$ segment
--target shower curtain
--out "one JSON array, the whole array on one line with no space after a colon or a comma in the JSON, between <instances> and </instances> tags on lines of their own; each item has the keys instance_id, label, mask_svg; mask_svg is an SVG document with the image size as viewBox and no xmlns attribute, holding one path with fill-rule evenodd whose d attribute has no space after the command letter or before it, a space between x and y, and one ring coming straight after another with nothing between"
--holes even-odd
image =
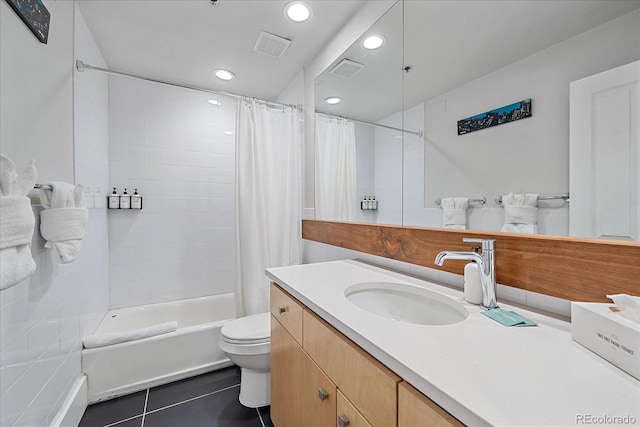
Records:
<instances>
[{"instance_id":1,"label":"shower curtain","mask_svg":"<svg viewBox=\"0 0 640 427\"><path fill-rule=\"evenodd\" d=\"M236 302L239 316L255 314L269 311L269 280L265 274L265 268L299 264L301 260L301 160L302 128L300 108L286 106L275 109L253 99L243 99L238 102L236 134L236 182L235 193L236 215Z\"/></svg>"},{"instance_id":2,"label":"shower curtain","mask_svg":"<svg viewBox=\"0 0 640 427\"><path fill-rule=\"evenodd\" d=\"M316 113L315 176L315 219L342 220L355 220L357 206L356 191L356 147L354 122L339 118L330 118Z\"/></svg>"}]
</instances>

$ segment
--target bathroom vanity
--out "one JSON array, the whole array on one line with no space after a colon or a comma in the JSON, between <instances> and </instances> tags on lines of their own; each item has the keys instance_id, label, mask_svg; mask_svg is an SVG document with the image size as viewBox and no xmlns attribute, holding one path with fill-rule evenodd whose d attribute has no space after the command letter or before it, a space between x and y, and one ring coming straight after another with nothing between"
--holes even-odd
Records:
<instances>
[{"instance_id":1,"label":"bathroom vanity","mask_svg":"<svg viewBox=\"0 0 640 427\"><path fill-rule=\"evenodd\" d=\"M482 315L479 307L465 303L460 291L356 261L335 261L323 263L268 269L267 274L271 279L271 352L272 394L271 417L276 427L307 425L407 427L421 425L581 425L589 417L598 416L640 418L640 382L571 340L569 322L498 302L502 308L515 310L540 325L526 328L505 327ZM454 323L436 326L393 320L357 307L346 296L354 286L363 283L386 283L434 292L464 308L468 315Z\"/></svg>"}]
</instances>

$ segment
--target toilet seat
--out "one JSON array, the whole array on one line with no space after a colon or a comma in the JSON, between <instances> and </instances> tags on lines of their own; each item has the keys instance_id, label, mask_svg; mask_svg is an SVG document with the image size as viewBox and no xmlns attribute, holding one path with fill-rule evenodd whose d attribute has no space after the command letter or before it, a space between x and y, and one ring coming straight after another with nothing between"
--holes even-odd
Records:
<instances>
[{"instance_id":1,"label":"toilet seat","mask_svg":"<svg viewBox=\"0 0 640 427\"><path fill-rule=\"evenodd\" d=\"M270 343L270 313L262 313L260 314L243 317L232 321L223 326L221 330L221 336L222 340L230 344L241 345L252 345Z\"/></svg>"}]
</instances>

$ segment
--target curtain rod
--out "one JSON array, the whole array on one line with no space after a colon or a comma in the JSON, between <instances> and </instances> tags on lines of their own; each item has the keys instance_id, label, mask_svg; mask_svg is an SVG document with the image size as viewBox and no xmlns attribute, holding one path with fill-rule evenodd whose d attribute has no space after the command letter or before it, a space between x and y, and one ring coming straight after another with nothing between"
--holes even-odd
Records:
<instances>
[{"instance_id":1,"label":"curtain rod","mask_svg":"<svg viewBox=\"0 0 640 427\"><path fill-rule=\"evenodd\" d=\"M376 126L399 131L412 134L418 136L420 139L423 135L423 130L416 131L412 131L400 128L398 128L381 124L369 122L358 120L343 116L334 115L317 111L315 113L329 117L339 118L356 122L373 126Z\"/></svg>"},{"instance_id":2,"label":"curtain rod","mask_svg":"<svg viewBox=\"0 0 640 427\"><path fill-rule=\"evenodd\" d=\"M247 96L234 94L227 92L180 84L146 77L122 71L99 67L87 64L78 59L76 62L76 67L77 71L82 72L86 70L92 70L104 72L110 74L129 77L142 80L168 85L181 88L188 89L226 96L238 99L253 99L264 104L279 107L289 107L301 109L303 108L299 105L292 105L269 101Z\"/></svg>"}]
</instances>

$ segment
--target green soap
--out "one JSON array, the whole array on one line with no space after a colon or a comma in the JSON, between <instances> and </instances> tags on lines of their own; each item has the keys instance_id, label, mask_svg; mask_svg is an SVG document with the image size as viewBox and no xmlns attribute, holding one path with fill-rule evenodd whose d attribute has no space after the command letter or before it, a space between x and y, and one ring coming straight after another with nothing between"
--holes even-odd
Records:
<instances>
[{"instance_id":1,"label":"green soap","mask_svg":"<svg viewBox=\"0 0 640 427\"><path fill-rule=\"evenodd\" d=\"M505 326L514 326L518 327L527 326L537 326L537 323L528 319L513 311L506 311L500 308L495 308L487 311L483 311L482 314L492 319Z\"/></svg>"}]
</instances>

